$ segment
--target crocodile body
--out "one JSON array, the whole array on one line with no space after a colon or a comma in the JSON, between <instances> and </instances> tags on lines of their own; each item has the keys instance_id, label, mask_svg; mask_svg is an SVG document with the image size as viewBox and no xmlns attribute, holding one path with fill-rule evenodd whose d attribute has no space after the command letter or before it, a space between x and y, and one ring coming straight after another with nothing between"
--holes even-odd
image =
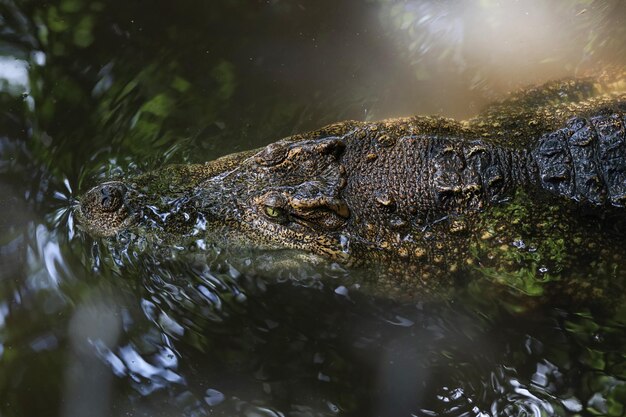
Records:
<instances>
[{"instance_id":1,"label":"crocodile body","mask_svg":"<svg viewBox=\"0 0 626 417\"><path fill-rule=\"evenodd\" d=\"M234 154L203 165L175 166L128 180L107 182L88 191L77 208L78 221L93 235L110 236L141 224L146 232L156 231L172 237L197 235L200 231L239 244L273 249L284 248L304 250L349 265L370 264L385 265L394 277L386 286L405 291L430 280L442 271L454 272L476 262L487 265L493 248L506 246L522 235L531 240L533 226L565 217L548 208L563 205L566 211L585 210L614 213L623 219L626 200L626 94L590 79L554 82L519 93L502 102L496 103L476 118L464 121L435 117L411 117L372 122L342 122L311 132L290 137L256 150ZM524 199L529 204L518 228L494 221L510 204L524 206ZM602 236L583 228L579 232L584 244L602 245ZM554 260L544 255L534 266Z\"/></svg>"}]
</instances>

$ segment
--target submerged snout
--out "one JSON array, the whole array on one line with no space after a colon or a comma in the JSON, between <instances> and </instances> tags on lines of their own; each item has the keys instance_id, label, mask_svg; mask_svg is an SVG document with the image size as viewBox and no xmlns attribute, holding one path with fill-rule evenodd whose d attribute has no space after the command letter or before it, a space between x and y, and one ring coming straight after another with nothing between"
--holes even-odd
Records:
<instances>
[{"instance_id":1,"label":"submerged snout","mask_svg":"<svg viewBox=\"0 0 626 417\"><path fill-rule=\"evenodd\" d=\"M89 233L96 236L111 236L117 233L129 225L131 218L131 211L128 200L128 190L124 183L117 181L109 181L101 184L91 189L80 199L76 209L76 215L79 225Z\"/></svg>"}]
</instances>

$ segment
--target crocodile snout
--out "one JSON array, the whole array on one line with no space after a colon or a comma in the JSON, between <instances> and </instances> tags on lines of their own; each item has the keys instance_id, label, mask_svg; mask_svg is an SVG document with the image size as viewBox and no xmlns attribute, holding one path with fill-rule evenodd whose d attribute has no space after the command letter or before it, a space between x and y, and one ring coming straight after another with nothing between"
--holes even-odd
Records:
<instances>
[{"instance_id":1,"label":"crocodile snout","mask_svg":"<svg viewBox=\"0 0 626 417\"><path fill-rule=\"evenodd\" d=\"M112 236L127 226L129 222L131 212L128 206L127 199L128 190L124 183L117 181L109 181L101 184L91 189L81 198L76 210L76 214L78 222L85 230L91 234L99 236Z\"/></svg>"}]
</instances>

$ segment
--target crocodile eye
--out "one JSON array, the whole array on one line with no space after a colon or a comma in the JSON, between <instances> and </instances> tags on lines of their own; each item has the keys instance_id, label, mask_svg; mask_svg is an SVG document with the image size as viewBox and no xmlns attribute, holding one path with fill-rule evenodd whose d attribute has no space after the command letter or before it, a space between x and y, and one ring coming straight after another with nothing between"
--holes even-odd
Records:
<instances>
[{"instance_id":1,"label":"crocodile eye","mask_svg":"<svg viewBox=\"0 0 626 417\"><path fill-rule=\"evenodd\" d=\"M267 205L264 207L264 211L267 216L274 218L278 218L284 215L284 210L280 208L276 207L268 206Z\"/></svg>"},{"instance_id":2,"label":"crocodile eye","mask_svg":"<svg viewBox=\"0 0 626 417\"><path fill-rule=\"evenodd\" d=\"M288 218L288 214L286 209L287 205L287 202L284 196L279 193L270 191L256 200L260 211L271 220L275 222L285 222Z\"/></svg>"}]
</instances>

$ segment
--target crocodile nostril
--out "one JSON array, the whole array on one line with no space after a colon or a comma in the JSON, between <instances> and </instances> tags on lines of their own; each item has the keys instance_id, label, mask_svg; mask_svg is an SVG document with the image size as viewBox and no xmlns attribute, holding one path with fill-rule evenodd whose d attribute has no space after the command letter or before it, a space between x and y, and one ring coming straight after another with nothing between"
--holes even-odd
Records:
<instances>
[{"instance_id":1,"label":"crocodile nostril","mask_svg":"<svg viewBox=\"0 0 626 417\"><path fill-rule=\"evenodd\" d=\"M100 190L100 206L102 210L108 212L117 210L121 207L123 203L123 199L125 191L123 186L115 184L116 185L108 184L103 186Z\"/></svg>"}]
</instances>

